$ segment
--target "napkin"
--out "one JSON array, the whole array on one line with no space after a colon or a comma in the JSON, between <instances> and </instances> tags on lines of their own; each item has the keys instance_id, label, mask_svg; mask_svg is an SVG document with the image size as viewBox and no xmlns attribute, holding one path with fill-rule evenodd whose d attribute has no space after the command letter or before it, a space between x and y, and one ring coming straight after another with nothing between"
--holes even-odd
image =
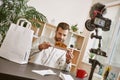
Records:
<instances>
[{"instance_id":1,"label":"napkin","mask_svg":"<svg viewBox=\"0 0 120 80\"><path fill-rule=\"evenodd\" d=\"M43 76L48 75L56 75L56 73L50 69L46 70L32 70L32 72L39 74Z\"/></svg>"},{"instance_id":2,"label":"napkin","mask_svg":"<svg viewBox=\"0 0 120 80\"><path fill-rule=\"evenodd\" d=\"M60 72L59 77L63 80L74 80L71 75L63 74L65 73Z\"/></svg>"}]
</instances>

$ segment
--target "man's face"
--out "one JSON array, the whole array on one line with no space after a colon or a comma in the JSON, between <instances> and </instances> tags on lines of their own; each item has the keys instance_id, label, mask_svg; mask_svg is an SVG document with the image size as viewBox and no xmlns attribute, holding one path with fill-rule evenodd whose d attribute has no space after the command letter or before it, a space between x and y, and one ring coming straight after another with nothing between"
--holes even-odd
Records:
<instances>
[{"instance_id":1,"label":"man's face","mask_svg":"<svg viewBox=\"0 0 120 80\"><path fill-rule=\"evenodd\" d=\"M57 41L64 42L67 36L68 32L68 30L63 30L62 28L58 28L57 32L56 30L55 39Z\"/></svg>"}]
</instances>

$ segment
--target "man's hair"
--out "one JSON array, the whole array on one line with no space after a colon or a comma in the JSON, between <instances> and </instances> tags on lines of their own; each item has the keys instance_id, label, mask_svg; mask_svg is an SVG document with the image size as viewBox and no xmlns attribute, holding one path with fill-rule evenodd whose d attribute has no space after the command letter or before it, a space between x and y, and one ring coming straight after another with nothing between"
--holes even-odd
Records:
<instances>
[{"instance_id":1,"label":"man's hair","mask_svg":"<svg viewBox=\"0 0 120 80\"><path fill-rule=\"evenodd\" d=\"M58 24L56 31L60 28L62 28L64 30L70 30L69 26L70 25L64 22L62 22Z\"/></svg>"}]
</instances>

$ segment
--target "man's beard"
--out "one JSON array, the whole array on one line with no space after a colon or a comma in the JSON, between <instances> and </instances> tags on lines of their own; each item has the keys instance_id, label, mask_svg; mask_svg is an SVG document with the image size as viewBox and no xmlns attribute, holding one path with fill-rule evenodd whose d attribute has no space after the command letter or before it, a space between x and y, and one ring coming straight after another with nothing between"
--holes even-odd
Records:
<instances>
[{"instance_id":1,"label":"man's beard","mask_svg":"<svg viewBox=\"0 0 120 80\"><path fill-rule=\"evenodd\" d=\"M55 41L62 42L64 42L64 40L60 38L57 38L55 35Z\"/></svg>"}]
</instances>

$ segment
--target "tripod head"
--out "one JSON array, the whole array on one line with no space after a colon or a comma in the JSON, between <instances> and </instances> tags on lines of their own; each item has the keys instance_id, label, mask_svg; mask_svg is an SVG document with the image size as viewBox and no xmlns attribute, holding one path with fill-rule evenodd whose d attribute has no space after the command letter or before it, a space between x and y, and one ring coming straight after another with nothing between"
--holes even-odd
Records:
<instances>
[{"instance_id":1,"label":"tripod head","mask_svg":"<svg viewBox=\"0 0 120 80\"><path fill-rule=\"evenodd\" d=\"M98 28L95 29L96 34L94 36L94 33L91 34L91 39L94 38L98 39L99 40L98 47L97 49L92 48L91 47L90 52L95 54L98 55L102 56L107 57L106 54L106 52L102 50L101 49L101 42L102 36L99 36L98 33Z\"/></svg>"}]
</instances>

